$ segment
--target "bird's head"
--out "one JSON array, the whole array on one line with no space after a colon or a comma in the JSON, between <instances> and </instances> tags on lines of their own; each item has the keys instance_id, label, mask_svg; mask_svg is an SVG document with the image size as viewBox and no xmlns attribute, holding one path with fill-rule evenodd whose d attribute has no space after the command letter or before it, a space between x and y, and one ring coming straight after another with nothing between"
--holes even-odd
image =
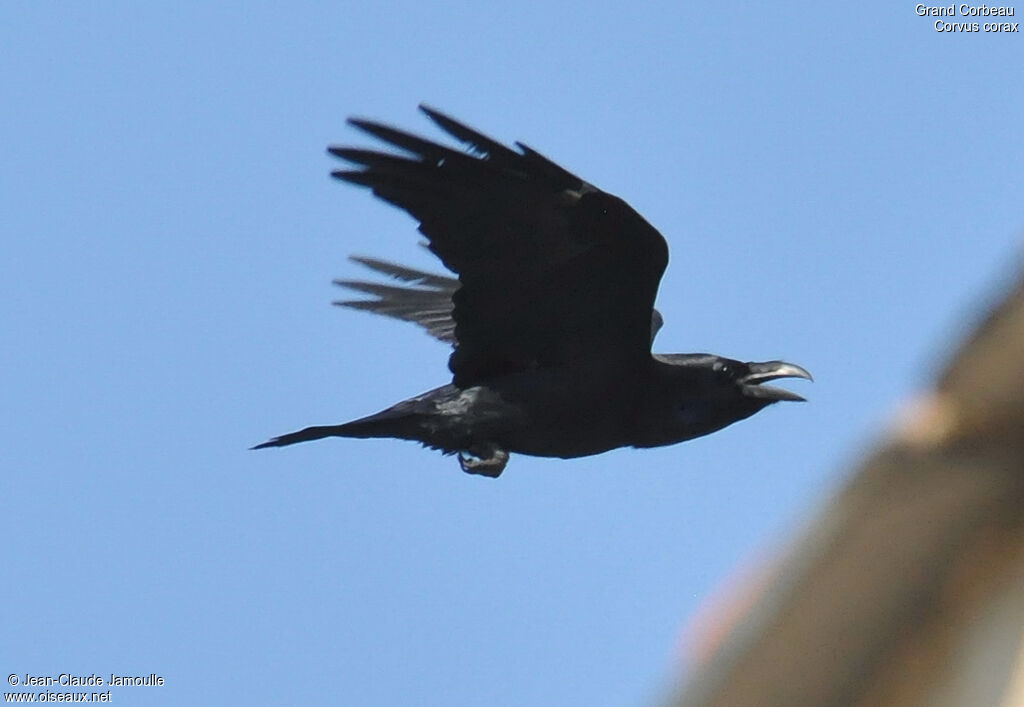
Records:
<instances>
[{"instance_id":1,"label":"bird's head","mask_svg":"<svg viewBox=\"0 0 1024 707\"><path fill-rule=\"evenodd\" d=\"M811 374L800 366L782 361L744 362L710 354L656 354L657 377L661 384L661 391L649 402L648 417L643 426L651 430L650 438L635 446L659 446L706 435L752 415L772 404L781 401L806 401L802 396L785 389L764 384L782 378L798 378L813 380Z\"/></svg>"}]
</instances>

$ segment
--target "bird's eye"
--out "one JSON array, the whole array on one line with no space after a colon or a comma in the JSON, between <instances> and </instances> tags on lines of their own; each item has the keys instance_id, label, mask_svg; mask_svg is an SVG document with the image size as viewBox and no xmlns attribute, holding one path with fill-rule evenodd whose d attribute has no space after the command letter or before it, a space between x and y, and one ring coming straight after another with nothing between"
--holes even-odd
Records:
<instances>
[{"instance_id":1,"label":"bird's eye","mask_svg":"<svg viewBox=\"0 0 1024 707\"><path fill-rule=\"evenodd\" d=\"M713 369L719 376L723 378L727 378L731 377L733 373L733 369L728 363L722 362L716 362L713 367Z\"/></svg>"}]
</instances>

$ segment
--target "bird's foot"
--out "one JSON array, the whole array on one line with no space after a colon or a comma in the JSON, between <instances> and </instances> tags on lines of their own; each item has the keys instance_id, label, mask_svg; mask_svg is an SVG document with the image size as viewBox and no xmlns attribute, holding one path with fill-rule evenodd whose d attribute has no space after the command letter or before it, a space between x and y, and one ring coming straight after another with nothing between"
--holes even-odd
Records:
<instances>
[{"instance_id":1,"label":"bird's foot","mask_svg":"<svg viewBox=\"0 0 1024 707\"><path fill-rule=\"evenodd\" d=\"M457 452L461 469L467 473L481 475L493 478L498 477L504 469L509 459L509 453L491 444L473 445L470 449Z\"/></svg>"}]
</instances>

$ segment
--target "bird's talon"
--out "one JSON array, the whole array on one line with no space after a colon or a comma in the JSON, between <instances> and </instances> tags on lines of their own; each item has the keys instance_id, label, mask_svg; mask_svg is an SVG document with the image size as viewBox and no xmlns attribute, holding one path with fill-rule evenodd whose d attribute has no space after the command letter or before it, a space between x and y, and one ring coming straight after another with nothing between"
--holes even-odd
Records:
<instances>
[{"instance_id":1,"label":"bird's talon","mask_svg":"<svg viewBox=\"0 0 1024 707\"><path fill-rule=\"evenodd\" d=\"M458 452L458 456L461 469L467 473L496 478L502 473L509 459L509 453L504 450L489 445L485 447L477 447Z\"/></svg>"}]
</instances>

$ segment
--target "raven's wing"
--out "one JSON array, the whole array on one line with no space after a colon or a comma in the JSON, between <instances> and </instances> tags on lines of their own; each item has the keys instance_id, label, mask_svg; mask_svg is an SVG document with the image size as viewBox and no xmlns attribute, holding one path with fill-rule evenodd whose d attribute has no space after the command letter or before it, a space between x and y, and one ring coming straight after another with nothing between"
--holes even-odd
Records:
<instances>
[{"instance_id":1,"label":"raven's wing","mask_svg":"<svg viewBox=\"0 0 1024 707\"><path fill-rule=\"evenodd\" d=\"M456 385L467 386L494 376L597 357L639 358L649 356L653 301L668 258L667 245L658 232L622 200L593 187L519 142L514 151L423 105L422 111L448 133L469 145L473 153L460 152L371 121L351 119L350 123L407 153L391 154L359 149L331 147L329 152L358 166L333 172L334 177L372 188L374 194L416 217L431 249L459 278L461 286L453 296L456 346L449 363Z\"/></svg>"},{"instance_id":2,"label":"raven's wing","mask_svg":"<svg viewBox=\"0 0 1024 707\"><path fill-rule=\"evenodd\" d=\"M374 271L389 276L407 285L383 284L361 280L334 280L336 285L372 296L376 299L342 300L332 304L370 312L416 324L436 339L451 344L456 344L452 296L461 285L457 279L426 272L373 258L352 255L350 259L361 264ZM662 315L654 308L652 315L650 336L652 342L663 324Z\"/></svg>"},{"instance_id":3,"label":"raven's wing","mask_svg":"<svg viewBox=\"0 0 1024 707\"><path fill-rule=\"evenodd\" d=\"M453 305L452 296L461 284L457 279L433 274L371 258L352 256L351 259L377 272L393 277L407 285L382 284L356 280L335 280L334 284L362 293L372 295L375 299L337 301L333 304L371 312L413 323L422 327L432 336L442 341L455 344L455 322L452 315Z\"/></svg>"}]
</instances>

